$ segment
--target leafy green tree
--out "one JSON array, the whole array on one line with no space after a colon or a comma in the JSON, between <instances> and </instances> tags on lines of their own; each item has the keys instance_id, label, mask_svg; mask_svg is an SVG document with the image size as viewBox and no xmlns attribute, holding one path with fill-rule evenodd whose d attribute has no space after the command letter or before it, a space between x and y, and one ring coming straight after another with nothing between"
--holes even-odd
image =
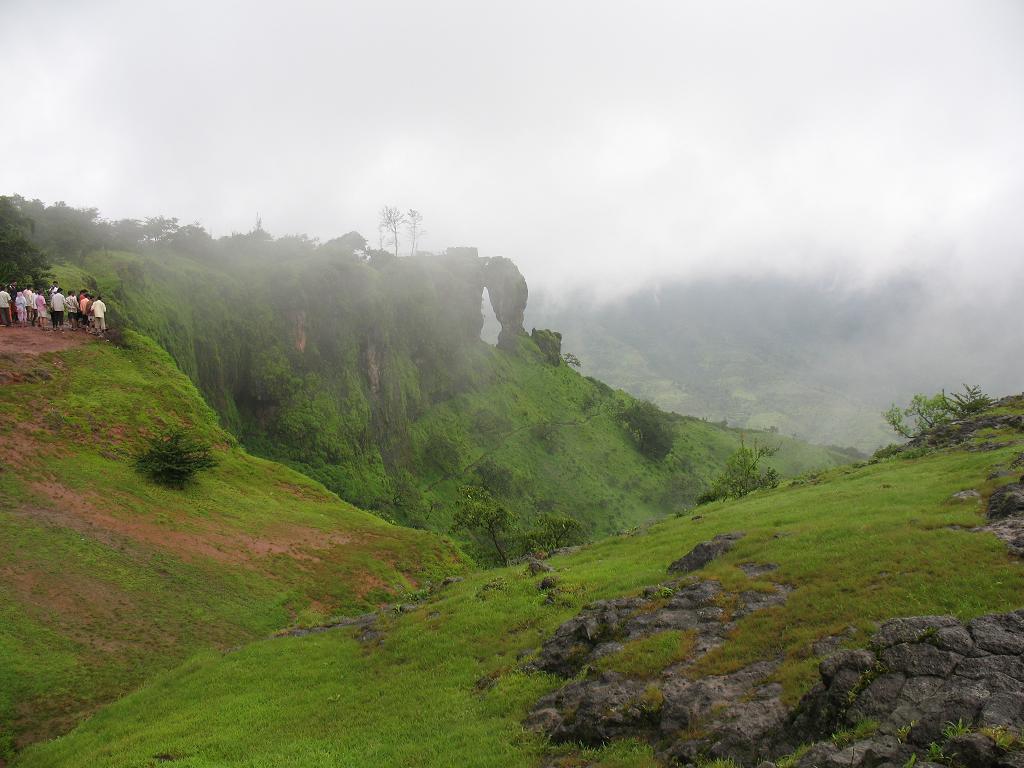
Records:
<instances>
[{"instance_id":1,"label":"leafy green tree","mask_svg":"<svg viewBox=\"0 0 1024 768\"><path fill-rule=\"evenodd\" d=\"M566 352L562 354L563 361L569 366L580 370L582 364L579 358L574 354L570 352Z\"/></svg>"},{"instance_id":2,"label":"leafy green tree","mask_svg":"<svg viewBox=\"0 0 1024 768\"><path fill-rule=\"evenodd\" d=\"M921 394L915 394L907 407L902 409L894 404L882 414L889 425L900 435L906 438L916 437L940 424L945 423L951 420L949 403L944 393L940 393L931 397Z\"/></svg>"},{"instance_id":3,"label":"leafy green tree","mask_svg":"<svg viewBox=\"0 0 1024 768\"><path fill-rule=\"evenodd\" d=\"M517 527L517 520L511 511L496 501L487 489L477 486L462 486L459 490L459 502L453 518L453 528L467 533L486 549L491 547L501 565L508 565Z\"/></svg>"},{"instance_id":4,"label":"leafy green tree","mask_svg":"<svg viewBox=\"0 0 1024 768\"><path fill-rule=\"evenodd\" d=\"M931 397L919 393L914 395L909 405L904 409L894 404L881 415L897 434L909 439L917 437L942 424L976 415L992 408L993 400L981 390L980 386L963 384L963 391L948 395L943 391Z\"/></svg>"},{"instance_id":5,"label":"leafy green tree","mask_svg":"<svg viewBox=\"0 0 1024 768\"><path fill-rule=\"evenodd\" d=\"M546 513L537 518L527 535L527 539L531 549L551 550L580 543L585 539L584 527L580 521L568 515L553 513Z\"/></svg>"},{"instance_id":6,"label":"leafy green tree","mask_svg":"<svg viewBox=\"0 0 1024 768\"><path fill-rule=\"evenodd\" d=\"M491 459L484 459L476 468L476 473L482 484L490 493L500 496L508 496L512 493L515 486L515 475L510 468Z\"/></svg>"},{"instance_id":7,"label":"leafy green tree","mask_svg":"<svg viewBox=\"0 0 1024 768\"><path fill-rule=\"evenodd\" d=\"M740 498L758 489L777 487L780 481L779 473L773 468L762 469L761 464L762 460L775 454L778 449L763 445L758 445L755 441L751 447L746 446L745 441L741 440L740 448L730 456L723 471L715 480L711 489L698 499L698 504L725 498Z\"/></svg>"},{"instance_id":8,"label":"leafy green tree","mask_svg":"<svg viewBox=\"0 0 1024 768\"><path fill-rule=\"evenodd\" d=\"M445 475L449 475L460 469L461 459L461 454L457 443L448 435L441 433L432 433L427 441L424 450L426 460Z\"/></svg>"},{"instance_id":9,"label":"leafy green tree","mask_svg":"<svg viewBox=\"0 0 1024 768\"><path fill-rule=\"evenodd\" d=\"M654 460L661 460L671 451L674 437L669 415L649 401L639 400L621 411L621 418L633 437L639 451L645 456Z\"/></svg>"},{"instance_id":10,"label":"leafy green tree","mask_svg":"<svg viewBox=\"0 0 1024 768\"><path fill-rule=\"evenodd\" d=\"M25 216L10 197L0 196L0 282L5 284L16 280L20 285L31 284L40 285L48 276L49 265L44 254L29 238L33 225L32 220Z\"/></svg>"},{"instance_id":11,"label":"leafy green tree","mask_svg":"<svg viewBox=\"0 0 1024 768\"><path fill-rule=\"evenodd\" d=\"M984 393L978 385L970 386L964 383L962 392L953 393L946 398L954 419L961 419L979 414L991 408L994 403L991 397Z\"/></svg>"},{"instance_id":12,"label":"leafy green tree","mask_svg":"<svg viewBox=\"0 0 1024 768\"><path fill-rule=\"evenodd\" d=\"M177 489L183 488L200 471L217 465L209 446L199 441L181 429L172 429L150 439L148 446L136 459L135 463L138 470L158 484Z\"/></svg>"}]
</instances>

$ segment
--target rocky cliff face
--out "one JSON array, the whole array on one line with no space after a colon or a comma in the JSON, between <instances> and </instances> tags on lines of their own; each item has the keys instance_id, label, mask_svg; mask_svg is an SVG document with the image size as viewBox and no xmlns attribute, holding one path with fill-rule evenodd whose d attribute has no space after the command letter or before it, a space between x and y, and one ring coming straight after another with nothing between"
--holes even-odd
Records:
<instances>
[{"instance_id":1,"label":"rocky cliff face","mask_svg":"<svg viewBox=\"0 0 1024 768\"><path fill-rule=\"evenodd\" d=\"M465 294L466 316L474 319L467 324L468 336L475 339L479 338L483 325L483 318L479 310L480 301L483 291L487 290L495 316L501 326L498 342L500 348L512 350L515 346L517 337L525 334L524 318L528 297L528 286L517 266L509 259L501 257L480 258L476 247L453 247L446 250L445 259L466 277L458 296Z\"/></svg>"}]
</instances>

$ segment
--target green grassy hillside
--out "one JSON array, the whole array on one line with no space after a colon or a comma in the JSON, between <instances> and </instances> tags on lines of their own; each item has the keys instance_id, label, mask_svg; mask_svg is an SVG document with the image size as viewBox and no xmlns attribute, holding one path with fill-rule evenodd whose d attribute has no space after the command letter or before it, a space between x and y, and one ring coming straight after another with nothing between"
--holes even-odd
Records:
<instances>
[{"instance_id":1,"label":"green grassy hillside","mask_svg":"<svg viewBox=\"0 0 1024 768\"><path fill-rule=\"evenodd\" d=\"M168 248L142 253L95 251L55 271L65 286L94 286L106 294L116 322L131 324L157 340L190 376L227 426L251 452L295 467L358 506L407 525L448 533L461 484L487 486L526 526L541 514L569 515L580 521L587 536L606 534L690 506L742 440L740 432L696 420L664 415L674 435L674 450L664 459L652 460L641 453L619 416L635 399L582 376L563 363L552 366L529 336L520 336L513 349L498 349L480 340L480 259L463 255L362 259L299 241L240 235L230 251L202 260ZM784 476L848 462L850 455L765 433L754 437L782 448L773 461Z\"/></svg>"},{"instance_id":2,"label":"green grassy hillside","mask_svg":"<svg viewBox=\"0 0 1024 768\"><path fill-rule=\"evenodd\" d=\"M719 579L727 589L769 589L774 582L794 587L785 603L741 618L729 640L690 669L693 675L737 669L754 659L784 658L774 676L783 684L785 702L792 704L815 678L814 640L854 629L845 642L862 645L874 622L897 615L947 613L962 617L1019 608L1024 588L1024 568L993 535L967 530L980 523L985 496L1001 481L985 479L1020 459L1022 443L1020 432L983 434L990 450L947 449L832 470L736 501L704 506L698 513L664 521L641 533L605 539L577 553L552 559L558 589L539 592L537 577L522 566L474 574L408 613L387 618L376 641L363 644L347 629L307 637L258 641L230 654L203 652L104 710L64 738L31 747L14 763L18 768L119 767L171 764L190 768L232 766L537 766L561 753L565 765L654 766L649 748L632 742L574 756L572 747L551 748L520 725L531 705L563 681L545 674L525 672L522 666L556 627L592 600L634 593L665 580L667 564L715 533L740 530L747 533L734 549L695 575ZM644 666L629 646L607 662L622 668ZM778 564L778 570L751 578L737 566L750 562ZM981 498L957 502L951 495L967 488L979 489ZM665 660L687 650L679 643Z\"/></svg>"},{"instance_id":3,"label":"green grassy hillside","mask_svg":"<svg viewBox=\"0 0 1024 768\"><path fill-rule=\"evenodd\" d=\"M61 733L95 709L202 649L226 649L290 626L363 611L465 568L457 549L432 534L391 525L338 499L321 485L285 467L247 454L218 423L215 415L165 352L143 337L128 333L126 349L68 333L55 340L47 332L6 330L0 348L0 429L5 453L0 469L0 762L15 745ZM156 486L135 472L131 460L146 436L177 425L215 446L218 465L181 492ZM64 348L36 355L39 342Z\"/></svg>"}]
</instances>

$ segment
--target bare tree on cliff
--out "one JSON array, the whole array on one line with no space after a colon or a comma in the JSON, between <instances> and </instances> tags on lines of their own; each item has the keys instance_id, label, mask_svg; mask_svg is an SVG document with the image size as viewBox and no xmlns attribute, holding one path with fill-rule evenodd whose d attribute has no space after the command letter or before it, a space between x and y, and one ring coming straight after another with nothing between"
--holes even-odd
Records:
<instances>
[{"instance_id":1,"label":"bare tree on cliff","mask_svg":"<svg viewBox=\"0 0 1024 768\"><path fill-rule=\"evenodd\" d=\"M414 209L410 209L405 213L406 221L406 227L411 240L410 252L410 256L414 256L416 252L418 238L427 233L422 228L423 216L420 212Z\"/></svg>"},{"instance_id":2,"label":"bare tree on cliff","mask_svg":"<svg viewBox=\"0 0 1024 768\"><path fill-rule=\"evenodd\" d=\"M395 256L398 257L400 238L400 231L406 223L406 217L400 210L392 206L385 206L380 210L379 217L379 227L391 235L391 241L389 244L393 245Z\"/></svg>"}]
</instances>

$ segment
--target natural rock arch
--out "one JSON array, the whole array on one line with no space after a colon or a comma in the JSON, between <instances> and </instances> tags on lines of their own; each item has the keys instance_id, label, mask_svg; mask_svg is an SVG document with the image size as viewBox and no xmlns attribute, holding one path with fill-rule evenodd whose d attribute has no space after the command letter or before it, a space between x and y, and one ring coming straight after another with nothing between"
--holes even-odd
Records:
<instances>
[{"instance_id":1,"label":"natural rock arch","mask_svg":"<svg viewBox=\"0 0 1024 768\"><path fill-rule=\"evenodd\" d=\"M446 257L454 263L458 263L468 274L474 297L473 312L475 316L475 335L478 339L483 326L483 317L479 310L485 288L495 316L501 327L497 347L508 350L515 350L517 337L525 335L524 318L528 297L528 287L525 279L515 264L509 259L502 257L480 258L475 247L451 247L446 250Z\"/></svg>"},{"instance_id":2,"label":"natural rock arch","mask_svg":"<svg viewBox=\"0 0 1024 768\"><path fill-rule=\"evenodd\" d=\"M490 299L490 303L501 328L498 340L498 347L505 349L515 349L517 336L525 335L524 316L528 298L528 287L524 277L512 261L502 257L482 259L483 265L482 272L483 284L481 292L486 288Z\"/></svg>"}]
</instances>

